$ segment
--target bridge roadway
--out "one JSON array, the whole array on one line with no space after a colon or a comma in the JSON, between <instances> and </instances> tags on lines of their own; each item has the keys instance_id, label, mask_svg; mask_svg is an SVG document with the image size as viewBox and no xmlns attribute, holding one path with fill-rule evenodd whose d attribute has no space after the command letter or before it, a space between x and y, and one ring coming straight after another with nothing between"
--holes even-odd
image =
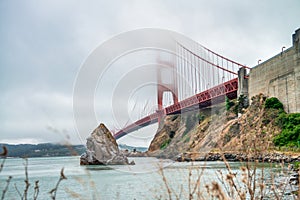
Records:
<instances>
[{"instance_id":1,"label":"bridge roadway","mask_svg":"<svg viewBox=\"0 0 300 200\"><path fill-rule=\"evenodd\" d=\"M203 108L208 107L212 105L220 103L225 101L225 97L226 95L229 99L233 99L237 98L238 82L238 77L231 80L221 84L199 93L193 96L183 100L177 103L167 107L136 121L120 130L114 134L114 138L118 139L126 135L131 132L135 131L141 128L158 122L160 118L166 115L177 114L185 112Z\"/></svg>"}]
</instances>

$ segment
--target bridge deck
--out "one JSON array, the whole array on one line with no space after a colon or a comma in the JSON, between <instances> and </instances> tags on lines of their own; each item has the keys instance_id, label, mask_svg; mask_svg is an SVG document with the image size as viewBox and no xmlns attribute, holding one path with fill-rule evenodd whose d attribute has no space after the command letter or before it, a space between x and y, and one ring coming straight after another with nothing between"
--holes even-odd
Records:
<instances>
[{"instance_id":1,"label":"bridge deck","mask_svg":"<svg viewBox=\"0 0 300 200\"><path fill-rule=\"evenodd\" d=\"M129 133L137 130L141 128L157 122L159 118L165 115L177 114L194 110L207 107L216 104L220 103L225 101L225 97L226 95L229 99L233 99L237 98L238 83L238 79L236 78L221 84L190 97L177 103L167 107L141 119L127 126L113 135L117 139L118 139L124 136Z\"/></svg>"}]
</instances>

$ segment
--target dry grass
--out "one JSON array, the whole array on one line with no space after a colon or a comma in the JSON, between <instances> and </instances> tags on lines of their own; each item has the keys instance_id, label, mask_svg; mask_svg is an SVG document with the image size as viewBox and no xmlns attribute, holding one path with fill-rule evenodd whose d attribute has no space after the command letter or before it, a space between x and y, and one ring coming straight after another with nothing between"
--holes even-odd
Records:
<instances>
[{"instance_id":1,"label":"dry grass","mask_svg":"<svg viewBox=\"0 0 300 200\"><path fill-rule=\"evenodd\" d=\"M24 188L25 186L23 193L21 193L21 192L16 184L14 185L16 192L20 198L21 200L25 200L30 199L28 196L31 184L29 179L28 168L28 160L27 158L23 158L24 160L24 164L23 162L25 175L24 184ZM59 187L61 181L67 179L65 175L64 174L64 168L62 168L60 173L60 177L57 183L53 189L49 192L50 194L51 199L55 200L56 198L56 193ZM8 154L7 148L3 145L3 151L4 152L0 153L0 157L2 160L0 167L0 172L1 174L3 167L4 169L4 164ZM13 176L9 176L6 181L6 185L2 191L1 200L4 200L7 192L9 188L10 183L13 178ZM34 182L33 194L32 199L35 199L34 200L38 199L38 197L40 189L39 184L39 179Z\"/></svg>"},{"instance_id":2,"label":"dry grass","mask_svg":"<svg viewBox=\"0 0 300 200\"><path fill-rule=\"evenodd\" d=\"M281 171L280 173L284 175L285 181L281 183L275 181L276 174L270 171L266 172L267 169L264 163L259 163L258 161L252 162L242 162L239 170L233 170L223 155L223 162L225 166L225 170L216 170L216 180L210 182L203 186L203 182L202 178L205 173L206 168L199 168L191 167L187 173L188 181L188 192L182 199L196 199L200 200L213 199L225 200L229 199L240 200L244 200L249 199L253 200L260 199L274 199L278 200L287 199L300 199L300 192L298 186L298 191L293 194L291 194L287 198L286 192L291 186L288 178L291 171L286 168L283 163L281 165ZM166 176L163 168L160 168L159 173L161 176L167 192L168 199L181 199L182 195L183 195L181 190L178 194L172 187L172 185ZM271 164L269 170L273 167ZM192 162L191 166L193 166Z\"/></svg>"},{"instance_id":3,"label":"dry grass","mask_svg":"<svg viewBox=\"0 0 300 200\"><path fill-rule=\"evenodd\" d=\"M55 200L56 198L56 193L58 189L59 185L63 179L64 180L68 178L64 175L64 168L62 168L60 173L60 177L55 187L49 192L50 194L52 199Z\"/></svg>"}]
</instances>

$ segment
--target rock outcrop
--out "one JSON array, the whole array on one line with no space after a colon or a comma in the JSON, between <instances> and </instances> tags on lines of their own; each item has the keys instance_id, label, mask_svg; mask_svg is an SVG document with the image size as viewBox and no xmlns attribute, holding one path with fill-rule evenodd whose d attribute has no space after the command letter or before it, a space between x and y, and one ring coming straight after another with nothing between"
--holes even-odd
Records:
<instances>
[{"instance_id":1,"label":"rock outcrop","mask_svg":"<svg viewBox=\"0 0 300 200\"><path fill-rule=\"evenodd\" d=\"M87 138L87 144L86 142L87 149L85 153L80 157L80 164L83 165L123 165L134 164L134 162L129 163L128 159L127 158L119 149L115 139L105 125L101 123L92 133L90 137Z\"/></svg>"}]
</instances>

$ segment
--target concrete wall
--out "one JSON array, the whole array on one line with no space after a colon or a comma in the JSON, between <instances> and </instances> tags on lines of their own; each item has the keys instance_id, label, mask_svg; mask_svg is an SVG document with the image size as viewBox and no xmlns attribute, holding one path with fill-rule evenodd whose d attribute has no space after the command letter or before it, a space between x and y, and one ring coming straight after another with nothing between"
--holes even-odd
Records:
<instances>
[{"instance_id":1,"label":"concrete wall","mask_svg":"<svg viewBox=\"0 0 300 200\"><path fill-rule=\"evenodd\" d=\"M290 113L300 112L300 47L300 28L293 35L293 46L281 53L266 61L251 69L249 75L249 84L248 93L251 100L251 97L256 95L262 93L270 97L277 97L284 105L286 111Z\"/></svg>"}]
</instances>

